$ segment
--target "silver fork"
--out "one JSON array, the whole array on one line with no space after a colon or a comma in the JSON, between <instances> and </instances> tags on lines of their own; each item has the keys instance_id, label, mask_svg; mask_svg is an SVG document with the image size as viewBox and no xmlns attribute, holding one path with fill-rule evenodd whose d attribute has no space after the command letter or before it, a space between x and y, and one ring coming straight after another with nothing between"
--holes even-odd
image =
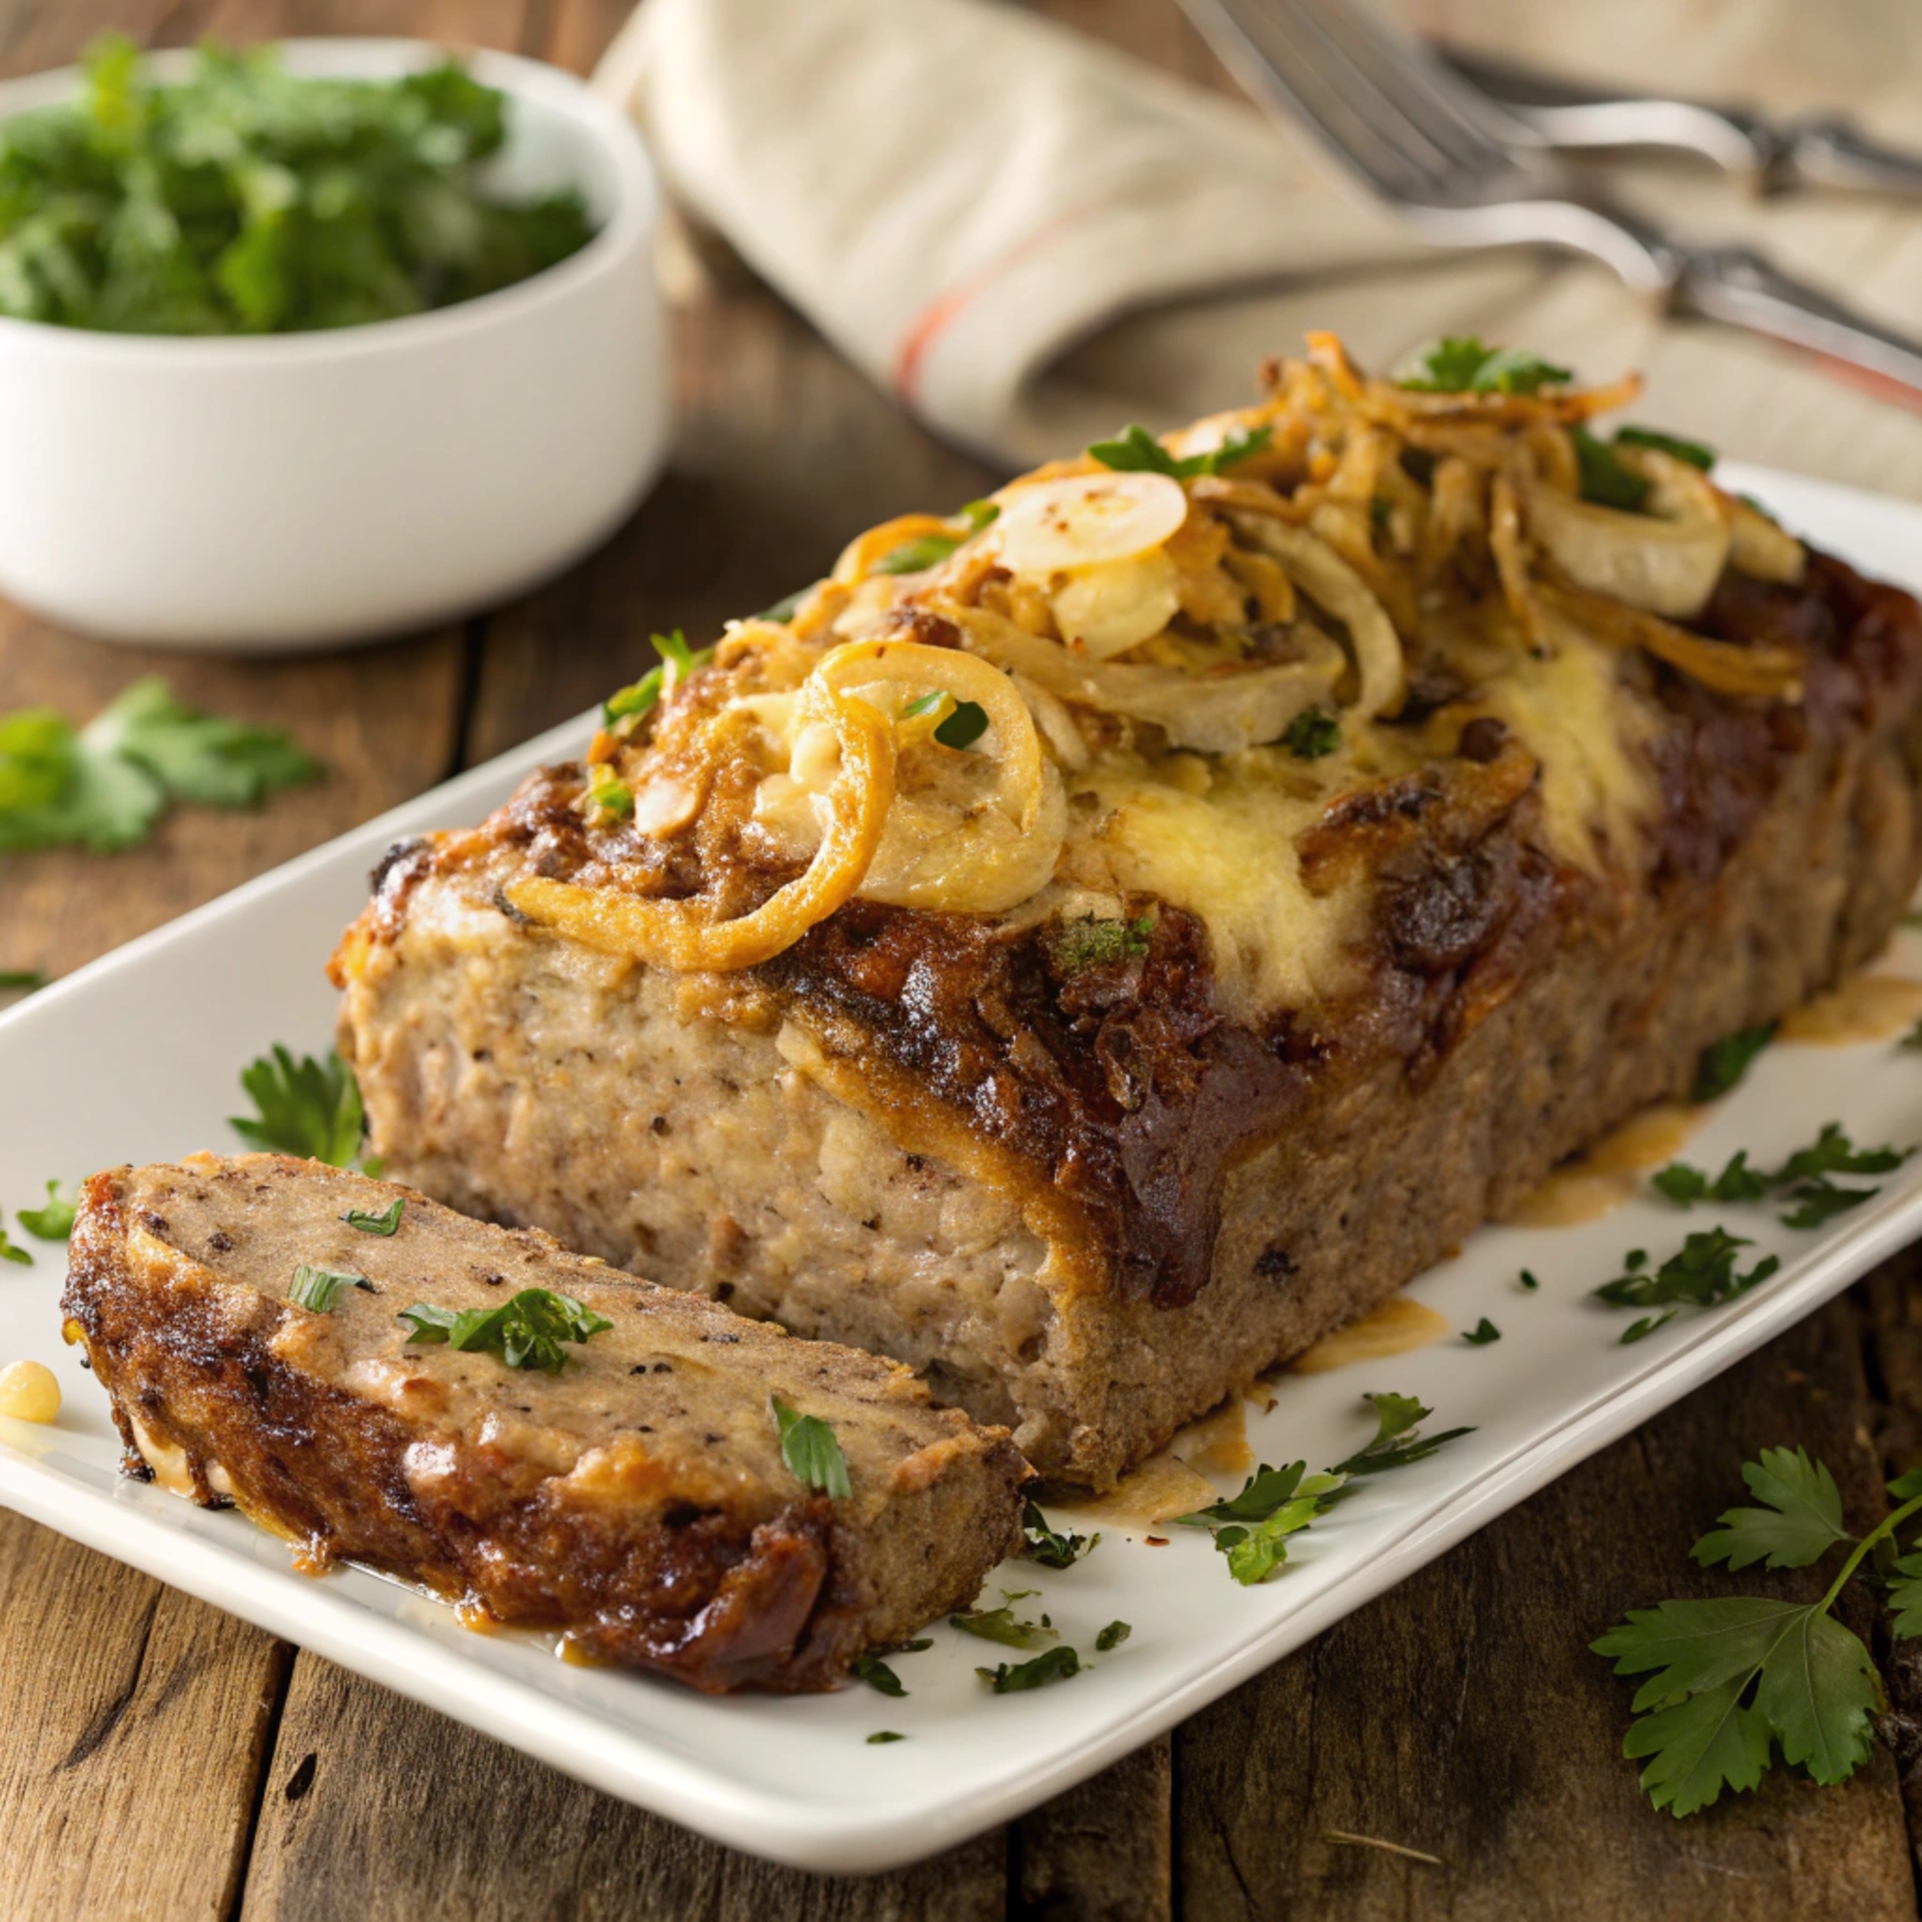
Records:
<instances>
[{"instance_id":1,"label":"silver fork","mask_svg":"<svg viewBox=\"0 0 1922 1922\"><path fill-rule=\"evenodd\" d=\"M1597 259L1672 312L1717 320L1787 343L1894 384L1910 404L1922 403L1922 344L1883 326L1785 273L1746 246L1694 247L1672 239L1653 223L1567 182L1540 134L1452 72L1428 48L1349 0L1179 0L1185 12L1272 119L1306 127L1347 171L1405 214L1426 239L1449 246L1545 245Z\"/></svg>"}]
</instances>

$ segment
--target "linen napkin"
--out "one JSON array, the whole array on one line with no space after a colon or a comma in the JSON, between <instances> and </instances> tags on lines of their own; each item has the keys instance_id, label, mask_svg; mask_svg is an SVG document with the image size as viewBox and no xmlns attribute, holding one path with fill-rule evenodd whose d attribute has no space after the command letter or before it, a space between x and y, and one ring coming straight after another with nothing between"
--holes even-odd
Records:
<instances>
[{"instance_id":1,"label":"linen napkin","mask_svg":"<svg viewBox=\"0 0 1922 1922\"><path fill-rule=\"evenodd\" d=\"M1543 351L1593 346L1584 363L1599 376L1631 360L1653 317L1600 269L1557 267L1536 256L1467 257L1426 251L1396 216L1341 179L1302 135L1278 130L1244 101L1157 69L1024 10L986 0L644 0L602 60L595 85L638 119L680 205L714 228L856 363L945 436L997 462L1038 460L1140 414L1154 425L1245 401L1261 354L1295 349L1303 325L1336 325L1377 362L1441 331L1481 331L1519 339L1504 317L1524 311ZM1789 0L1697 0L1683 20L1670 0L1458 0L1428 18L1457 41L1586 77L1801 107L1839 99L1898 138L1922 52L1922 24L1875 0L1811 9ZM1630 171L1663 220L1720 239L1763 237L1791 267L1818 276L1864 247L1866 215L1830 197L1817 224L1802 201L1762 213L1704 168Z\"/></svg>"}]
</instances>

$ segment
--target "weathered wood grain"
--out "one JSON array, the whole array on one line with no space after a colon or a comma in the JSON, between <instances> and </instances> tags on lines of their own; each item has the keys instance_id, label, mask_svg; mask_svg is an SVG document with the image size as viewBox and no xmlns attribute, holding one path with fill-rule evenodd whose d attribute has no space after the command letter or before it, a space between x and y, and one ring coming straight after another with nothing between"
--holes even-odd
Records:
<instances>
[{"instance_id":1,"label":"weathered wood grain","mask_svg":"<svg viewBox=\"0 0 1922 1922\"><path fill-rule=\"evenodd\" d=\"M189 1922L222 1922L239 1886L268 1726L291 1651L266 1634L12 1515L0 1524L0 1916L12 1922L144 1916Z\"/></svg>"},{"instance_id":2,"label":"weathered wood grain","mask_svg":"<svg viewBox=\"0 0 1922 1922\"><path fill-rule=\"evenodd\" d=\"M1814 1915L1911 1918L1916 1899L1895 1766L1886 1747L1846 1787L1822 1789L1779 1770L1757 1790L1682 1822L1652 1810L1619 1751L1632 1693L1586 1645L1634 1607L1694 1593L1821 1591L1811 1576L1703 1573L1688 1560L1689 1547L1742 1492L1738 1465L1760 1447L1801 1441L1833 1467L1857 1530L1882 1515L1881 1465L1862 1427L1867 1402L1856 1310L1841 1301L1590 1462L1178 1732L1175 1750L1177 1873L1188 1918L1241 1918L1593 1918L1653 1914L1749 1922ZM1332 1835L1387 1842L1440 1858L1434 1865Z\"/></svg>"},{"instance_id":3,"label":"weathered wood grain","mask_svg":"<svg viewBox=\"0 0 1922 1922\"><path fill-rule=\"evenodd\" d=\"M240 1916L249 1922L517 1922L535 1916L597 1922L966 1922L1000 1922L1006 1911L1006 1853L999 1835L987 1837L900 1874L866 1880L808 1876L717 1847L654 1817L606 1798L533 1761L314 1657L303 1654L283 1711Z\"/></svg>"}]
</instances>

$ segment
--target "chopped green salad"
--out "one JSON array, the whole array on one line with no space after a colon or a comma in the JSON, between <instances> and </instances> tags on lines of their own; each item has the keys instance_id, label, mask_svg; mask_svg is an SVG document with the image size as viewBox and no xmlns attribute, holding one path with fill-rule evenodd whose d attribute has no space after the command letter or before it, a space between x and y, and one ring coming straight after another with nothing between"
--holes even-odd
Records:
<instances>
[{"instance_id":1,"label":"chopped green salad","mask_svg":"<svg viewBox=\"0 0 1922 1922\"><path fill-rule=\"evenodd\" d=\"M273 50L201 47L189 76L175 85L154 82L132 43L116 35L98 42L84 64L84 85L76 100L23 113L0 124L0 315L61 325L134 334L203 335L295 332L364 324L455 304L522 281L576 252L594 229L577 191L514 201L486 190L482 166L506 139L505 99L454 63L387 81L297 77L282 70Z\"/></svg>"}]
</instances>

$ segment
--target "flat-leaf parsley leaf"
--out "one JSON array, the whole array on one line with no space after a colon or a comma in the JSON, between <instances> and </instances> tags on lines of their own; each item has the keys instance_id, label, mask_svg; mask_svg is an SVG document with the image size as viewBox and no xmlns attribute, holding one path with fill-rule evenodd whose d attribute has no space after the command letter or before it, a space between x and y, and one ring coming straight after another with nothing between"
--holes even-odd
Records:
<instances>
[{"instance_id":1,"label":"flat-leaf parsley leaf","mask_svg":"<svg viewBox=\"0 0 1922 1922\"><path fill-rule=\"evenodd\" d=\"M571 1297L541 1287L522 1290L496 1309L453 1310L418 1301L396 1317L410 1327L409 1343L443 1343L457 1350L495 1353L511 1368L535 1368L558 1374L566 1364L562 1343L584 1343L593 1335L611 1328L614 1324Z\"/></svg>"},{"instance_id":2,"label":"flat-leaf parsley leaf","mask_svg":"<svg viewBox=\"0 0 1922 1922\"><path fill-rule=\"evenodd\" d=\"M307 1055L296 1061L285 1047L275 1043L269 1056L257 1058L240 1076L242 1088L256 1104L255 1117L229 1117L229 1123L250 1147L324 1161L338 1167L350 1166L359 1152L364 1114L356 1080L338 1054L330 1051L323 1061Z\"/></svg>"},{"instance_id":3,"label":"flat-leaf parsley leaf","mask_svg":"<svg viewBox=\"0 0 1922 1922\"><path fill-rule=\"evenodd\" d=\"M820 1418L799 1413L777 1396L770 1399L779 1429L781 1455L786 1466L803 1484L826 1493L831 1499L840 1500L851 1497L851 1483L844 1455L831 1426Z\"/></svg>"}]
</instances>

